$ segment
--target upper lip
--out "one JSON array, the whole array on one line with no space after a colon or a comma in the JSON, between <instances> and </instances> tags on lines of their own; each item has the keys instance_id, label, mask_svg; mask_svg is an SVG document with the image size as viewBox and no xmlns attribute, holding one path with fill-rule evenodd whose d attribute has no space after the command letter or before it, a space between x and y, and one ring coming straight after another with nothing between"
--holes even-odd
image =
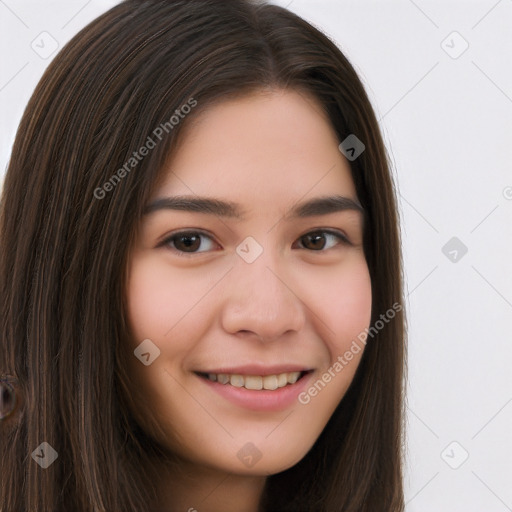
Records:
<instances>
[{"instance_id":1,"label":"upper lip","mask_svg":"<svg viewBox=\"0 0 512 512\"><path fill-rule=\"evenodd\" d=\"M310 366L304 365L290 364L273 366L257 364L247 364L249 365L237 366L229 366L205 370L198 370L197 373L214 374L226 374L249 375L261 376L272 375L277 375L290 372L302 372L311 370Z\"/></svg>"}]
</instances>

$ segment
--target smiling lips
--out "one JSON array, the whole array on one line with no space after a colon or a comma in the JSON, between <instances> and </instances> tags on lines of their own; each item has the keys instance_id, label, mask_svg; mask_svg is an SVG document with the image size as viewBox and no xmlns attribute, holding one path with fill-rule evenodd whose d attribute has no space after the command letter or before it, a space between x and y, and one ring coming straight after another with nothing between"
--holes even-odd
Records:
<instances>
[{"instance_id":1,"label":"smiling lips","mask_svg":"<svg viewBox=\"0 0 512 512\"><path fill-rule=\"evenodd\" d=\"M277 374L261 376L257 375L247 375L219 373L220 374L213 373L203 374L211 381L229 385L240 388L243 387L250 390L274 390L285 387L289 384L294 384L301 377L301 372L297 371Z\"/></svg>"},{"instance_id":2,"label":"smiling lips","mask_svg":"<svg viewBox=\"0 0 512 512\"><path fill-rule=\"evenodd\" d=\"M297 403L297 396L310 381L314 374L314 370L302 365L276 365L250 364L244 366L215 368L194 372L209 388L237 406L250 410L264 412L281 411Z\"/></svg>"}]
</instances>

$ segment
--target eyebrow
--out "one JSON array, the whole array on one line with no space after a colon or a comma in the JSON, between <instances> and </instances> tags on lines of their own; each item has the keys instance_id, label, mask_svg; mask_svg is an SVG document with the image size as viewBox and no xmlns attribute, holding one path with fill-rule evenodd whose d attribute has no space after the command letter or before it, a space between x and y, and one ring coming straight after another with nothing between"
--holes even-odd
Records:
<instances>
[{"instance_id":1,"label":"eyebrow","mask_svg":"<svg viewBox=\"0 0 512 512\"><path fill-rule=\"evenodd\" d=\"M241 220L245 219L245 214L238 204L230 201L226 201L215 198L194 196L181 195L156 199L147 206L144 211L145 215L153 213L157 211L169 209L196 213L211 214ZM350 198L338 195L331 196L323 196L299 203L294 206L286 216L290 218L304 218L351 210L364 213L364 210L358 202Z\"/></svg>"}]
</instances>

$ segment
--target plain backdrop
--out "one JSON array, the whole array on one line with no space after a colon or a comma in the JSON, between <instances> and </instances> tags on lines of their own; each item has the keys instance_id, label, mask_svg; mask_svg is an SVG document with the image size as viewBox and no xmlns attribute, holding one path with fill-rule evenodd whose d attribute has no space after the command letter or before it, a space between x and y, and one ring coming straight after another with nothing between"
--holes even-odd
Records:
<instances>
[{"instance_id":1,"label":"plain backdrop","mask_svg":"<svg viewBox=\"0 0 512 512\"><path fill-rule=\"evenodd\" d=\"M370 1L277 0L331 36L359 72L376 110L390 155L399 192L406 280L409 335L406 499L408 512L512 512L512 334L512 0L448 1L406 0ZM49 1L0 0L0 180L6 167L19 120L35 86L53 56L43 53L62 46L91 20L118 2L111 0L71 0Z\"/></svg>"}]
</instances>

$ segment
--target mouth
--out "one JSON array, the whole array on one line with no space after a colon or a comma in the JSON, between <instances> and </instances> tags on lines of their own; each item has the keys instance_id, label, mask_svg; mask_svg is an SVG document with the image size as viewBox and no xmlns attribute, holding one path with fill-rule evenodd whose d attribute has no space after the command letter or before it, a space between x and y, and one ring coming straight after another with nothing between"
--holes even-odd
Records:
<instances>
[{"instance_id":1,"label":"mouth","mask_svg":"<svg viewBox=\"0 0 512 512\"><path fill-rule=\"evenodd\" d=\"M273 367L258 365L250 365L242 367L218 368L205 371L193 371L199 381L205 385L205 392L221 397L220 407L225 407L225 401L235 407L260 413L272 413L282 411L297 405L298 395L308 386L315 375L315 370L293 365ZM210 401L209 396L205 400Z\"/></svg>"},{"instance_id":2,"label":"mouth","mask_svg":"<svg viewBox=\"0 0 512 512\"><path fill-rule=\"evenodd\" d=\"M293 371L262 375L253 375L237 373L207 372L194 372L198 376L211 382L216 382L220 384L237 388L243 388L254 391L275 391L295 384L314 370L303 370L301 371Z\"/></svg>"}]
</instances>

